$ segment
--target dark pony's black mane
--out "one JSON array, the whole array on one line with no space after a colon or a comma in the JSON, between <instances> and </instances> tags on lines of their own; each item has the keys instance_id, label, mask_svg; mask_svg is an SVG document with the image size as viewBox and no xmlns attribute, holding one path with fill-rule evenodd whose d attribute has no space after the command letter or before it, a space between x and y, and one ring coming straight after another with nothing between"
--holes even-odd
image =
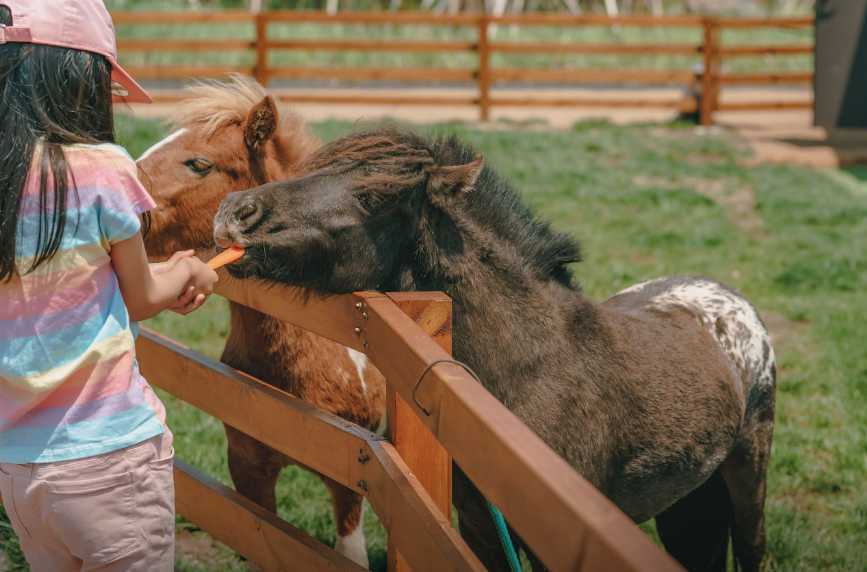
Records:
<instances>
[{"instance_id":1,"label":"dark pony's black mane","mask_svg":"<svg viewBox=\"0 0 867 572\"><path fill-rule=\"evenodd\" d=\"M569 264L581 261L580 244L569 235L554 231L549 223L538 218L526 205L510 184L485 164L473 191L469 193L467 202L470 215L476 220L494 230L497 234L515 245L540 278L551 279L571 287L576 287ZM436 163L442 165L462 165L472 161L479 155L455 136L438 138L429 144Z\"/></svg>"},{"instance_id":2,"label":"dark pony's black mane","mask_svg":"<svg viewBox=\"0 0 867 572\"><path fill-rule=\"evenodd\" d=\"M381 199L407 189L416 188L427 180L429 169L436 166L467 165L477 159L477 153L454 136L428 139L412 132L390 128L354 133L326 144L311 156L306 167L309 172L321 170L338 171L354 171L356 190ZM472 218L515 246L530 267L540 279L552 279L566 286L577 288L568 265L581 260L579 244L568 235L554 231L548 223L537 218L522 201L518 193L489 167L485 165L466 201L468 212Z\"/></svg>"}]
</instances>

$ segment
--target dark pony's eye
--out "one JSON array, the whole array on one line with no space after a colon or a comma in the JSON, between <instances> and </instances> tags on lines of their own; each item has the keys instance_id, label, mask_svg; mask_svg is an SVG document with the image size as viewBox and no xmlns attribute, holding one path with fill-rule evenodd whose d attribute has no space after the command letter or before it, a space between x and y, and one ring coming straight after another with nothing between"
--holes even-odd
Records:
<instances>
[{"instance_id":1,"label":"dark pony's eye","mask_svg":"<svg viewBox=\"0 0 867 572\"><path fill-rule=\"evenodd\" d=\"M355 195L355 197L363 211L368 214L373 213L381 205L382 201L380 197L368 192L360 192Z\"/></svg>"},{"instance_id":2,"label":"dark pony's eye","mask_svg":"<svg viewBox=\"0 0 867 572\"><path fill-rule=\"evenodd\" d=\"M213 163L203 158L193 158L184 162L185 167L186 166L195 173L201 176L208 174L213 168Z\"/></svg>"}]
</instances>

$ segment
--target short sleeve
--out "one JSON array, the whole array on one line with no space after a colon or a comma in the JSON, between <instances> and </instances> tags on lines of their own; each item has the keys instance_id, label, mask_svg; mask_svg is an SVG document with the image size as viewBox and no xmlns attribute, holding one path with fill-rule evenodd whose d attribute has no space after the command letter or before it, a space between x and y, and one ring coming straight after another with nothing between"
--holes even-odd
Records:
<instances>
[{"instance_id":1,"label":"short sleeve","mask_svg":"<svg viewBox=\"0 0 867 572\"><path fill-rule=\"evenodd\" d=\"M121 147L112 146L106 153L106 164L99 176L99 223L102 236L109 244L114 244L130 238L141 230L140 216L145 212L154 208L156 205L139 180L135 163Z\"/></svg>"}]
</instances>

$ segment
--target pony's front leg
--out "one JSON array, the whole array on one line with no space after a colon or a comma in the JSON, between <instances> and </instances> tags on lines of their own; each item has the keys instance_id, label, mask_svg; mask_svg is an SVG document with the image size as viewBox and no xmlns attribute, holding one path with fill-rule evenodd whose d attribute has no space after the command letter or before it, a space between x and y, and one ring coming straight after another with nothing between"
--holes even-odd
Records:
<instances>
[{"instance_id":1,"label":"pony's front leg","mask_svg":"<svg viewBox=\"0 0 867 572\"><path fill-rule=\"evenodd\" d=\"M320 475L323 482L329 490L332 499L337 535L335 546L336 551L365 568L369 568L369 563L365 536L363 530L363 497L333 480Z\"/></svg>"},{"instance_id":2,"label":"pony's front leg","mask_svg":"<svg viewBox=\"0 0 867 572\"><path fill-rule=\"evenodd\" d=\"M457 465L453 463L453 501L458 511L459 521L459 531L464 540L487 569L492 572L510 572L510 568L485 498L465 474L461 471Z\"/></svg>"},{"instance_id":3,"label":"pony's front leg","mask_svg":"<svg viewBox=\"0 0 867 572\"><path fill-rule=\"evenodd\" d=\"M244 496L266 509L276 514L277 509L276 500L276 484L280 471L290 462L285 456L251 437L227 425L224 425L228 442L228 464L231 477L237 491Z\"/></svg>"}]
</instances>

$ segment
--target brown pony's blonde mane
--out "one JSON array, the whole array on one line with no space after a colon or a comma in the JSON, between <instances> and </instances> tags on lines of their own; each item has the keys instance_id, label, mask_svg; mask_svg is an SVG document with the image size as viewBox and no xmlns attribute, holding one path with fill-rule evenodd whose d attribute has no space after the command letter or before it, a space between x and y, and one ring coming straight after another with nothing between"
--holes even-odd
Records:
<instances>
[{"instance_id":1,"label":"brown pony's blonde mane","mask_svg":"<svg viewBox=\"0 0 867 572\"><path fill-rule=\"evenodd\" d=\"M201 129L207 138L224 128L243 123L252 107L262 101L268 94L264 88L254 80L238 74L231 74L227 81L210 80L200 81L184 90L184 97L176 111L170 115L169 122L176 128L194 128ZM301 119L295 114L281 109L278 132L291 137L304 133L304 139L308 138Z\"/></svg>"}]
</instances>

